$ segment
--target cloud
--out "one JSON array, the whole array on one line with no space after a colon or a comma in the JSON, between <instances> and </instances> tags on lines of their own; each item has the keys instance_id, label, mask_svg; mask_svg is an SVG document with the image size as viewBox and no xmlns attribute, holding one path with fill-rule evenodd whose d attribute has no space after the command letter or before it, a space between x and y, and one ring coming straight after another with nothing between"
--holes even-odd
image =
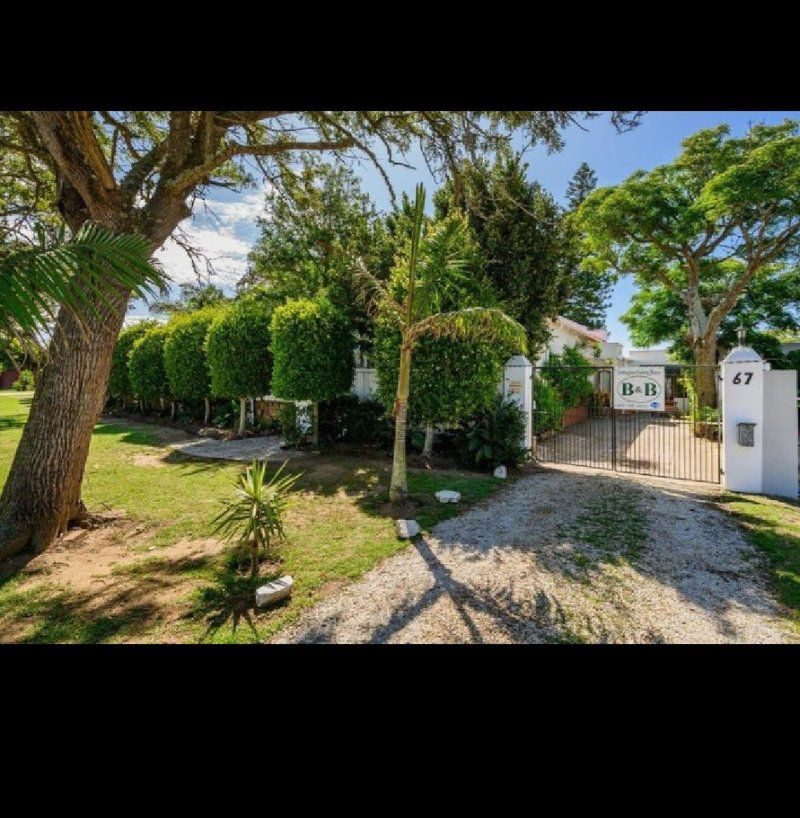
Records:
<instances>
[{"instance_id":1,"label":"cloud","mask_svg":"<svg viewBox=\"0 0 800 818\"><path fill-rule=\"evenodd\" d=\"M209 199L195 204L194 214L179 225L187 241L209 260L216 274L211 281L230 291L246 271L248 254L258 236L257 219L263 213L265 188L240 194L235 200L225 201ZM196 281L196 276L190 259L185 250L171 237L156 254L156 259L160 261L171 280L177 284ZM205 265L201 258L200 267L205 273Z\"/></svg>"}]
</instances>

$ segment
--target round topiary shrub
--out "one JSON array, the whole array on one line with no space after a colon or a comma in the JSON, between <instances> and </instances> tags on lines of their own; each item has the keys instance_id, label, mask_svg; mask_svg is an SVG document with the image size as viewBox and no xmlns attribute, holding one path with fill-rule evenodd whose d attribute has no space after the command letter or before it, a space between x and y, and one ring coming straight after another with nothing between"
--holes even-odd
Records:
<instances>
[{"instance_id":1,"label":"round topiary shrub","mask_svg":"<svg viewBox=\"0 0 800 818\"><path fill-rule=\"evenodd\" d=\"M208 308L178 319L171 326L172 330L164 345L164 366L171 393L179 401L205 401L205 417L204 422L208 423L210 412L211 378L205 349L208 332L211 324L221 311L217 308Z\"/></svg>"},{"instance_id":2,"label":"round topiary shrub","mask_svg":"<svg viewBox=\"0 0 800 818\"><path fill-rule=\"evenodd\" d=\"M276 308L273 314L271 326L274 366L272 378L272 392L278 397L288 400L309 400L315 404L348 393L352 387L354 362L353 353L355 343L352 328L346 315L335 308L327 298L320 297L316 299L293 299ZM318 423L314 422L313 439L317 441Z\"/></svg>"},{"instance_id":3,"label":"round topiary shrub","mask_svg":"<svg viewBox=\"0 0 800 818\"><path fill-rule=\"evenodd\" d=\"M128 374L131 388L134 394L141 400L148 402L169 396L170 392L164 365L164 345L171 332L171 327L158 325L148 329L148 331L134 343L128 357Z\"/></svg>"},{"instance_id":4,"label":"round topiary shrub","mask_svg":"<svg viewBox=\"0 0 800 818\"><path fill-rule=\"evenodd\" d=\"M235 398L240 400L240 413L238 433L243 435L246 425L246 398L263 395L269 393L272 370L272 354L270 348L270 326L271 310L267 304L253 299L241 299L226 309L211 322L206 341L206 353L211 379L211 393L216 397Z\"/></svg>"},{"instance_id":5,"label":"round topiary shrub","mask_svg":"<svg viewBox=\"0 0 800 818\"><path fill-rule=\"evenodd\" d=\"M118 400L124 404L134 391L130 384L128 368L128 357L135 342L141 338L151 329L158 325L153 321L145 321L122 330L119 335L112 356L112 364L107 391L109 396Z\"/></svg>"},{"instance_id":6,"label":"round topiary shrub","mask_svg":"<svg viewBox=\"0 0 800 818\"><path fill-rule=\"evenodd\" d=\"M290 300L274 310L271 326L274 366L272 378L272 392L278 397L289 400L310 400L316 402L327 400L349 392L352 386L354 362L353 358L354 336L347 316L336 310L327 298Z\"/></svg>"}]
</instances>

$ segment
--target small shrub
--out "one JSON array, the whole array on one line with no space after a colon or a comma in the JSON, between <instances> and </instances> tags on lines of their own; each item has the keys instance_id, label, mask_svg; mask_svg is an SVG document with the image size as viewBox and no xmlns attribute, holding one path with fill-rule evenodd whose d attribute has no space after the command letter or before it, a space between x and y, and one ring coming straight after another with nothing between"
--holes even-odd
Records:
<instances>
[{"instance_id":1,"label":"small shrub","mask_svg":"<svg viewBox=\"0 0 800 818\"><path fill-rule=\"evenodd\" d=\"M525 413L515 403L496 396L490 408L482 410L471 419L462 425L458 448L459 460L466 466L489 470L499 465L517 466L526 456L525 448L519 444L525 433Z\"/></svg>"},{"instance_id":2,"label":"small shrub","mask_svg":"<svg viewBox=\"0 0 800 818\"><path fill-rule=\"evenodd\" d=\"M116 342L112 357L112 366L107 389L109 396L123 402L134 393L129 379L128 360L133 344L141 338L154 327L159 326L153 321L144 321L122 330Z\"/></svg>"},{"instance_id":3,"label":"small shrub","mask_svg":"<svg viewBox=\"0 0 800 818\"><path fill-rule=\"evenodd\" d=\"M354 336L346 315L336 309L327 298L321 297L314 299L293 299L275 309L271 322L272 349L274 360L271 391L277 397L293 400L325 401L347 393L352 386L354 362L353 358Z\"/></svg>"},{"instance_id":4,"label":"small shrub","mask_svg":"<svg viewBox=\"0 0 800 818\"><path fill-rule=\"evenodd\" d=\"M178 319L174 323L172 331L164 346L164 366L172 394L178 401L201 401L211 395L211 379L205 352L205 343L209 328L218 312L212 308L200 311Z\"/></svg>"},{"instance_id":5,"label":"small shrub","mask_svg":"<svg viewBox=\"0 0 800 818\"><path fill-rule=\"evenodd\" d=\"M18 379L13 384L13 388L18 391L26 391L34 389L34 373L30 370L22 370L19 375Z\"/></svg>"},{"instance_id":6,"label":"small shrub","mask_svg":"<svg viewBox=\"0 0 800 818\"><path fill-rule=\"evenodd\" d=\"M141 337L135 341L128 357L128 370L130 384L133 392L137 397L146 401L156 400L169 395L169 386L164 366L164 346L171 331L170 327L160 326L153 326Z\"/></svg>"},{"instance_id":7,"label":"small shrub","mask_svg":"<svg viewBox=\"0 0 800 818\"><path fill-rule=\"evenodd\" d=\"M385 412L382 402L370 399L360 399L354 395L344 395L322 403L319 408L319 430L320 439L327 443L343 442L347 443L375 445L379 443L384 435L392 433L392 425Z\"/></svg>"},{"instance_id":8,"label":"small shrub","mask_svg":"<svg viewBox=\"0 0 800 818\"><path fill-rule=\"evenodd\" d=\"M537 377L533 384L533 399L535 403L535 408L533 414L533 433L536 434L561 428L564 406L556 388L542 379Z\"/></svg>"},{"instance_id":9,"label":"small shrub","mask_svg":"<svg viewBox=\"0 0 800 818\"><path fill-rule=\"evenodd\" d=\"M312 441L312 428L307 406L303 412L294 402L287 402L279 408L278 419L285 443L290 446L308 446Z\"/></svg>"}]
</instances>

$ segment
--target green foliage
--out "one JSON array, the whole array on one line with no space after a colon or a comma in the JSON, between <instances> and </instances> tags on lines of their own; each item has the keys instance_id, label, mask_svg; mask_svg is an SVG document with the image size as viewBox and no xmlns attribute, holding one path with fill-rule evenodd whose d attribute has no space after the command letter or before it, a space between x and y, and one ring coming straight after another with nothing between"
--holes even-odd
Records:
<instances>
[{"instance_id":1,"label":"green foliage","mask_svg":"<svg viewBox=\"0 0 800 818\"><path fill-rule=\"evenodd\" d=\"M115 234L96 224L86 222L68 242L64 242L63 227L57 243L48 242L43 226L36 223L37 245L22 248L18 246L0 247L0 303L4 304L0 317L0 330L12 329L28 337L35 337L47 330L47 322L55 319L58 305L68 309L81 321L98 314L98 307L111 304L118 289L129 290L139 296L155 293L155 288L163 286L162 274L149 261L152 248L147 240L139 235Z\"/></svg>"},{"instance_id":2,"label":"green foliage","mask_svg":"<svg viewBox=\"0 0 800 818\"><path fill-rule=\"evenodd\" d=\"M611 290L616 278L610 270L601 271L583 269L580 242L580 230L574 215L582 202L596 187L596 174L585 161L579 167L567 187L568 212L564 220L564 241L565 265L568 293L558 313L590 328L602 328L606 321L606 313L610 302Z\"/></svg>"},{"instance_id":3,"label":"green foliage","mask_svg":"<svg viewBox=\"0 0 800 818\"><path fill-rule=\"evenodd\" d=\"M314 298L324 292L341 313L349 317L351 324L362 334L369 334L370 322L357 293L353 270L356 258L380 280L387 279L394 252L394 243L368 195L361 191L358 176L348 167L320 164L306 158L299 172L285 177L285 190L268 194L269 218L260 219L261 236L250 255L250 268L240 287L265 284L279 303L287 299Z\"/></svg>"},{"instance_id":4,"label":"green foliage","mask_svg":"<svg viewBox=\"0 0 800 818\"><path fill-rule=\"evenodd\" d=\"M243 299L236 302L215 318L209 329L206 344L206 352L211 378L211 387L213 396L233 398L258 396L269 393L272 370L272 362L270 325L271 311L268 305L260 301Z\"/></svg>"},{"instance_id":5,"label":"green foliage","mask_svg":"<svg viewBox=\"0 0 800 818\"><path fill-rule=\"evenodd\" d=\"M136 341L144 337L150 330L159 325L153 321L144 321L120 331L112 356L112 366L107 391L110 396L119 400L124 400L134 393L129 377L128 361L131 350Z\"/></svg>"},{"instance_id":6,"label":"green foliage","mask_svg":"<svg viewBox=\"0 0 800 818\"><path fill-rule=\"evenodd\" d=\"M18 391L28 391L34 389L35 381L34 373L30 370L22 370L19 375L18 379L13 384L13 388Z\"/></svg>"},{"instance_id":7,"label":"green foliage","mask_svg":"<svg viewBox=\"0 0 800 818\"><path fill-rule=\"evenodd\" d=\"M530 348L545 344L549 335L547 320L559 312L569 291L566 251L569 247L561 210L553 199L539 184L527 179L527 166L518 155L500 150L493 166L481 161L463 165L459 190L451 180L435 195L436 215L441 216L460 206L466 213L469 223L486 263L486 276L505 311L525 327Z\"/></svg>"},{"instance_id":8,"label":"green foliage","mask_svg":"<svg viewBox=\"0 0 800 818\"><path fill-rule=\"evenodd\" d=\"M211 284L196 283L188 282L180 285L180 296L175 300L160 300L152 302L150 306L151 313L172 315L179 314L190 314L211 307L218 307L230 300L224 293L221 288Z\"/></svg>"},{"instance_id":9,"label":"green foliage","mask_svg":"<svg viewBox=\"0 0 800 818\"><path fill-rule=\"evenodd\" d=\"M703 130L684 140L682 152L675 161L646 172L639 170L618 186L594 191L581 205L576 216L583 235L584 269L600 273L609 269L634 276L640 292L630 310L622 319L631 327L633 342L645 345L671 339L692 351L697 363L712 364L718 335L729 315L752 293L750 307L767 309L762 319L767 327L773 318L780 327L787 317L780 299L770 300L769 291L796 291L796 258L800 228L800 200L796 195L800 174L800 139L797 122L788 121L778 126L754 125L742 138L732 137L728 125Z\"/></svg>"},{"instance_id":10,"label":"green foliage","mask_svg":"<svg viewBox=\"0 0 800 818\"><path fill-rule=\"evenodd\" d=\"M533 400L535 404L535 409L533 413L533 430L534 434L552 430L557 430L561 428L564 409L559 393L554 386L538 376L533 383Z\"/></svg>"},{"instance_id":11,"label":"green foliage","mask_svg":"<svg viewBox=\"0 0 800 818\"><path fill-rule=\"evenodd\" d=\"M206 339L212 322L218 314L218 310L212 307L194 313L171 322L171 333L164 344L164 366L172 395L177 399L183 401L203 399L211 394L211 379L205 349Z\"/></svg>"},{"instance_id":12,"label":"green foliage","mask_svg":"<svg viewBox=\"0 0 800 818\"><path fill-rule=\"evenodd\" d=\"M362 399L354 395L344 395L320 404L319 409L319 435L321 440L327 443L341 443L376 445L386 442L391 434L391 424L382 402L370 399Z\"/></svg>"},{"instance_id":13,"label":"green foliage","mask_svg":"<svg viewBox=\"0 0 800 818\"><path fill-rule=\"evenodd\" d=\"M275 309L271 323L272 349L274 364L272 379L272 393L283 399L322 401L347 393L352 386L354 362L353 353L355 342L349 320L326 298L319 297L314 300L296 298Z\"/></svg>"},{"instance_id":14,"label":"green foliage","mask_svg":"<svg viewBox=\"0 0 800 818\"><path fill-rule=\"evenodd\" d=\"M413 350L409 397L409 416L412 422L440 426L454 424L491 405L502 377L504 363L516 350L510 344L474 337L462 338L422 336L416 344ZM387 411L391 411L396 393L400 350L400 333L390 316L384 316L376 323L375 338L372 357L378 376L378 395Z\"/></svg>"},{"instance_id":15,"label":"green foliage","mask_svg":"<svg viewBox=\"0 0 800 818\"><path fill-rule=\"evenodd\" d=\"M263 548L268 559L271 541L284 538L283 518L290 499L292 487L301 475L282 475L288 460L267 480L267 463L254 460L251 466L246 469L236 483L236 499L224 503L224 509L215 520L214 532L227 540L235 539L239 545L248 547L251 553L251 576L257 577L259 552Z\"/></svg>"},{"instance_id":16,"label":"green foliage","mask_svg":"<svg viewBox=\"0 0 800 818\"><path fill-rule=\"evenodd\" d=\"M278 417L284 442L289 446L296 447L302 447L310 445L312 441L312 422L306 411L300 411L297 405L291 401L280 406Z\"/></svg>"},{"instance_id":17,"label":"green foliage","mask_svg":"<svg viewBox=\"0 0 800 818\"><path fill-rule=\"evenodd\" d=\"M550 353L546 362L540 371L542 377L556 389L563 407L568 409L580 406L594 391L593 385L588 377L595 371L578 349L574 347L565 347L560 355L556 353Z\"/></svg>"},{"instance_id":18,"label":"green foliage","mask_svg":"<svg viewBox=\"0 0 800 818\"><path fill-rule=\"evenodd\" d=\"M525 433L526 414L513 402L496 395L490 407L480 411L471 419L464 423L459 433L457 446L459 458L465 466L483 469L492 469L499 465L517 466L524 459L526 452L520 443Z\"/></svg>"},{"instance_id":19,"label":"green foliage","mask_svg":"<svg viewBox=\"0 0 800 818\"><path fill-rule=\"evenodd\" d=\"M171 327L157 325L152 327L133 343L128 359L128 375L132 392L140 399L150 401L171 395L164 365L164 346L171 332Z\"/></svg>"}]
</instances>

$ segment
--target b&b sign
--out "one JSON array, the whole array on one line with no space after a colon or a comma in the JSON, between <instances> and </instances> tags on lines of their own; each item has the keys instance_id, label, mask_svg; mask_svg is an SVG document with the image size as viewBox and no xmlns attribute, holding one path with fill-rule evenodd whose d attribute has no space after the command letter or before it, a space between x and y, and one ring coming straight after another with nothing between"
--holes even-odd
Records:
<instances>
[{"instance_id":1,"label":"b&b sign","mask_svg":"<svg viewBox=\"0 0 800 818\"><path fill-rule=\"evenodd\" d=\"M654 411L664 411L665 382L664 367L619 367L614 369L614 409Z\"/></svg>"}]
</instances>

